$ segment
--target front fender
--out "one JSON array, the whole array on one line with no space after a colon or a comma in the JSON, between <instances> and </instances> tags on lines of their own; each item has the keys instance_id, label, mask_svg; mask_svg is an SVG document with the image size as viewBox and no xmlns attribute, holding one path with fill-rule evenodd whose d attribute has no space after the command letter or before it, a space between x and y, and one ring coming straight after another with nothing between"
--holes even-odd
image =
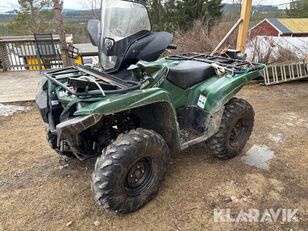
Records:
<instances>
[{"instance_id":1,"label":"front fender","mask_svg":"<svg viewBox=\"0 0 308 231\"><path fill-rule=\"evenodd\" d=\"M74 113L75 116L87 115L95 113L99 113L104 115L108 115L117 113L123 111L136 108L155 103L160 102L166 102L170 104L174 111L168 92L162 89L158 88L149 88L151 89L136 90L129 92L125 94L115 95L110 96L99 101L88 105L82 108Z\"/></svg>"}]
</instances>

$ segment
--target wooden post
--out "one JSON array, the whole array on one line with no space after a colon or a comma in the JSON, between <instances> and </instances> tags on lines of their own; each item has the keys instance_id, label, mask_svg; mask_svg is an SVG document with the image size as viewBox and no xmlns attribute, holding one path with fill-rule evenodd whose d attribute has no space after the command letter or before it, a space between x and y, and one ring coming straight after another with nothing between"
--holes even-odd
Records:
<instances>
[{"instance_id":1,"label":"wooden post","mask_svg":"<svg viewBox=\"0 0 308 231\"><path fill-rule=\"evenodd\" d=\"M243 20L239 27L238 35L237 40L237 45L236 49L243 53L245 50L246 45L247 41L249 26L250 19L251 13L252 4L252 0L243 0L242 3L241 15L241 19Z\"/></svg>"},{"instance_id":2,"label":"wooden post","mask_svg":"<svg viewBox=\"0 0 308 231\"><path fill-rule=\"evenodd\" d=\"M64 67L68 66L69 64L69 59L67 55L66 48L67 48L66 43L66 37L65 33L63 20L62 13L62 8L60 2L60 0L53 0L55 16L56 23L60 39L61 53L61 55Z\"/></svg>"}]
</instances>

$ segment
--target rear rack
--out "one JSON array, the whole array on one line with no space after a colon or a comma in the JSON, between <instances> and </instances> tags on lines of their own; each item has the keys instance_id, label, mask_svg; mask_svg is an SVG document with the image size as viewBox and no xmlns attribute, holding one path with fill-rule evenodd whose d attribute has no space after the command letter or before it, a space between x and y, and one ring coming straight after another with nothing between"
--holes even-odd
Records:
<instances>
[{"instance_id":1,"label":"rear rack","mask_svg":"<svg viewBox=\"0 0 308 231\"><path fill-rule=\"evenodd\" d=\"M191 52L189 53L183 53L166 57L166 59L173 60L189 60L202 62L210 64L216 64L220 66L225 68L225 69L233 74L240 74L245 73L250 71L259 70L263 69L265 67L264 64L257 63L253 63L247 60L235 59L223 56L211 56L210 54L206 53L199 53Z\"/></svg>"},{"instance_id":2,"label":"rear rack","mask_svg":"<svg viewBox=\"0 0 308 231\"><path fill-rule=\"evenodd\" d=\"M60 81L73 79L76 80L81 77L84 76L95 78L95 80L100 81L104 85L116 86L117 90L104 90L104 93L107 94L124 93L130 90L140 89L140 83L132 81L125 81L118 78L114 76L108 74L102 73L91 68L84 66L74 66L76 67L71 67L50 71L44 72L44 76L55 84L61 87L69 92L70 94L78 96L95 95L102 95L102 92L99 90L92 90L81 92L76 91L74 88L68 86Z\"/></svg>"}]
</instances>

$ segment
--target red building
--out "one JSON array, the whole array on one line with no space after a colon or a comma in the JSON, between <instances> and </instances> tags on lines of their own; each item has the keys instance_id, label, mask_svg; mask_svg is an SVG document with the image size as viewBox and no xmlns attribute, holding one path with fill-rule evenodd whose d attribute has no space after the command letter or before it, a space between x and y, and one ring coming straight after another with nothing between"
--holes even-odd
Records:
<instances>
[{"instance_id":1,"label":"red building","mask_svg":"<svg viewBox=\"0 0 308 231\"><path fill-rule=\"evenodd\" d=\"M251 39L257 36L280 36L301 37L308 37L308 18L265 18L265 19L261 21L261 22L254 26L249 30L249 35L250 39Z\"/></svg>"}]
</instances>

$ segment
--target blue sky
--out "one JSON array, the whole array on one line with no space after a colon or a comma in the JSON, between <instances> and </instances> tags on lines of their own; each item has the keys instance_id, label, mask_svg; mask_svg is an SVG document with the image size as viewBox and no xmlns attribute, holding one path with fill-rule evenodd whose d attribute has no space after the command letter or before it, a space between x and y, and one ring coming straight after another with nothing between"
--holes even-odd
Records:
<instances>
[{"instance_id":1,"label":"blue sky","mask_svg":"<svg viewBox=\"0 0 308 231\"><path fill-rule=\"evenodd\" d=\"M88 8L90 0L83 0L85 1L79 0L64 0L64 8L69 9L84 9ZM9 10L18 9L18 0L1 0L0 3L0 12L4 12ZM253 0L253 4L259 4L261 1L261 4L271 4L276 5L289 2L292 0ZM233 0L225 0L224 2L232 3L233 1ZM237 0L234 0L235 3Z\"/></svg>"}]
</instances>

